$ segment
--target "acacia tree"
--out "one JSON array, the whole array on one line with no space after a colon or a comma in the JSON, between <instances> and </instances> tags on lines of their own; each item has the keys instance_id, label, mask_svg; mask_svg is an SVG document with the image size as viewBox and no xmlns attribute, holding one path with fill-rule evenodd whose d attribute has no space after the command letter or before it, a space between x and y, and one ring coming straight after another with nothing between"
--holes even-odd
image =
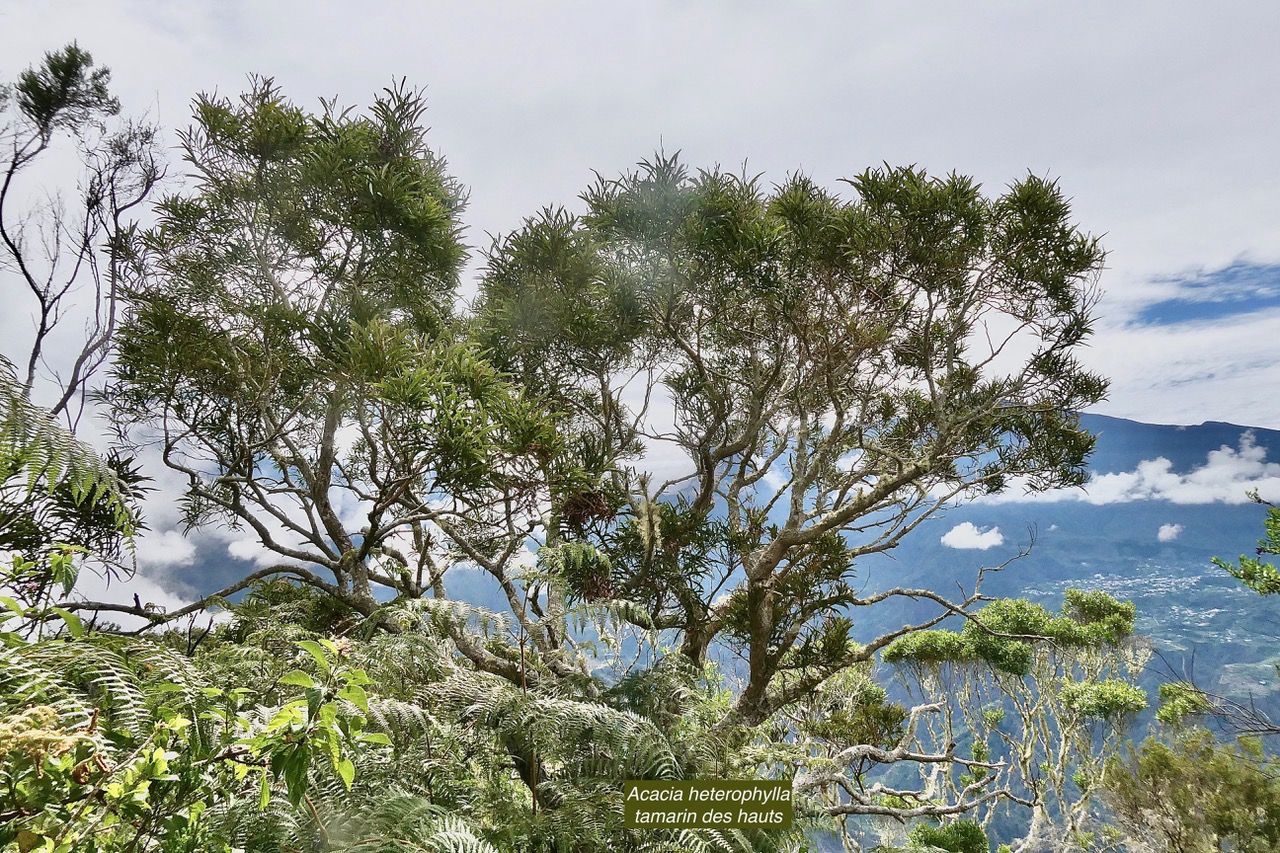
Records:
<instances>
[{"instance_id":1,"label":"acacia tree","mask_svg":"<svg viewBox=\"0 0 1280 853\"><path fill-rule=\"evenodd\" d=\"M1129 722L1147 706L1146 694L1135 683L1151 657L1150 648L1132 638L1136 607L1097 591L1067 590L1060 615L1051 613L1042 606L1022 599L1002 599L983 606L960 631L928 630L899 638L885 650L884 660L897 666L910 692L934 711L926 721L934 743L965 741L974 761L928 767L925 781L960 794L966 786L994 787L993 772L1014 798L1031 808L1030 826L1012 848L1015 852L1045 849L1087 849L1103 830L1091 806L1108 760L1117 755ZM987 827L1007 803L990 797L979 819Z\"/></svg>"},{"instance_id":2,"label":"acacia tree","mask_svg":"<svg viewBox=\"0 0 1280 853\"><path fill-rule=\"evenodd\" d=\"M5 589L32 603L50 596L54 565L73 573L86 558L96 559L106 572L120 571L127 531L135 529L140 519L133 504L144 482L131 459L112 453L99 460L72 439L97 373L110 354L116 328L122 281L131 259L126 245L135 228L131 218L164 174L156 148L156 128L147 122L117 119L121 104L109 93L110 70L96 66L88 53L72 43L19 74L12 85L0 85L0 291L6 304L5 353L0 356L0 552L16 554L15 572L6 578ZM82 170L77 188L69 193L46 179L62 168L60 149L71 146ZM32 327L29 332L20 326L29 312Z\"/></svg>"},{"instance_id":3,"label":"acacia tree","mask_svg":"<svg viewBox=\"0 0 1280 853\"><path fill-rule=\"evenodd\" d=\"M1075 353L1089 336L1094 279L1104 260L1098 243L1071 225L1069 206L1055 185L1030 176L993 200L960 175L936 180L915 169L870 170L849 183L856 197L847 201L798 176L767 192L754 180L713 170L693 175L674 158L662 158L614 181L602 180L583 195L589 211L579 218L548 210L495 249L482 288L481 323L500 366L574 416L578 454L603 465L598 491L566 495L547 536L592 542L608 556L609 578L599 564L590 584L642 604L652 625L678 631L681 654L699 666L716 640L740 652L747 670L732 719L752 726L902 635L937 621L892 631L862 647L849 641L847 611L899 596L936 599L940 618L972 606L975 597L951 603L928 591L895 589L862 598L849 584L857 558L891 549L923 520L955 497L1017 485L1036 489L1080 484L1091 441L1072 413L1102 398L1106 383L1080 366ZM672 454L687 472L657 484L632 463L641 452ZM651 416L653 395L667 396L671 421ZM625 510L626 521L605 531L597 523Z\"/></svg>"},{"instance_id":4,"label":"acacia tree","mask_svg":"<svg viewBox=\"0 0 1280 853\"><path fill-rule=\"evenodd\" d=\"M564 494L544 526L547 545L582 556L560 571L572 598L620 597L644 609L641 623L664 631L695 670L715 643L737 654L741 688L717 729L787 727L785 711L897 640L971 610L982 599L977 586L952 601L928 589L895 588L859 595L852 585L857 558L890 549L948 501L976 492L1080 484L1092 438L1078 428L1073 412L1101 398L1106 383L1081 368L1074 354L1087 338L1101 249L1071 224L1069 207L1055 185L1030 177L993 200L961 176L934 179L914 169L871 170L852 182L856 198L843 201L801 176L767 191L754 180L714 171L691 174L674 158L660 159L614 181L602 180L584 194L584 216L548 209L494 249L483 285L478 324L498 364L572 418L571 451L601 473L586 491ZM871 774L862 763L954 766L954 749L922 734L917 707L893 730L893 710L869 692L857 692L844 735L872 738L819 752L812 789L826 796L829 815L953 815L1013 793L993 771L960 788L878 789L863 797L845 796L828 771L836 755L841 776ZM862 646L850 641L851 615L896 597L931 600L937 615L881 634ZM678 472L660 483L645 466L655 460ZM811 762L794 750L780 764L795 769ZM968 770L997 769L976 758Z\"/></svg>"},{"instance_id":5,"label":"acacia tree","mask_svg":"<svg viewBox=\"0 0 1280 853\"><path fill-rule=\"evenodd\" d=\"M547 413L482 360L452 317L454 292L465 251L458 237L463 192L424 140L422 96L401 86L384 92L362 117L328 104L315 116L288 102L269 79L257 79L239 100L204 96L196 101L194 126L180 136L193 188L158 205L158 224L139 240L138 275L126 290L129 308L109 393L118 422L141 444L155 444L166 465L187 477L186 522L248 528L278 562L251 574L220 597L269 575L284 574L324 592L360 617L379 607L373 590L387 587L406 597L446 596L445 571L461 559L493 567L509 563L529 529L529 509L561 474L557 436ZM513 667L458 632L458 644L483 667L510 674ZM77 607L120 610L146 617L145 609L80 603ZM514 607L519 593L507 583Z\"/></svg>"},{"instance_id":6,"label":"acacia tree","mask_svg":"<svg viewBox=\"0 0 1280 853\"><path fill-rule=\"evenodd\" d=\"M363 619L390 631L414 630L411 613L428 614L480 677L460 680L451 702L464 717L483 708L538 814L602 796L575 774L571 748L532 737L576 728L509 724L571 705L584 731L601 708L642 712L660 730L679 731L690 692L654 687L702 679L714 644L741 654L742 690L665 767L779 771L788 749L735 752L778 713L900 637L970 610L981 598L976 589L953 600L923 588L858 594L851 583L856 558L889 549L949 500L976 491L1079 484L1092 442L1072 413L1102 397L1105 382L1081 368L1074 354L1087 338L1101 248L1071 224L1069 207L1055 185L1030 177L993 200L958 175L936 180L915 169L872 170L851 182L855 197L845 200L798 176L772 190L717 170L693 175L671 157L587 191L585 216L548 210L492 249L473 318L456 318L450 309L464 252L457 233L462 194L424 139L418 93L393 88L360 117L330 105L310 116L261 79L240 100L200 97L194 126L181 138L193 186L161 203L158 226L142 238L111 393L121 425L187 477L187 522L247 527L278 561L217 594L225 596L271 574L290 577L330 598L348 626ZM679 654L623 675L632 689L619 693L595 671L573 617L605 612ZM937 614L856 645L848 614L900 596L934 601ZM449 601L449 572L466 565L490 575L511 612L501 619ZM169 615L97 602L67 602L67 608L126 611L158 623L206 605L212 597ZM953 755L902 748L909 760L944 762ZM706 735L719 745L701 753L690 744ZM664 480L653 462L685 469ZM398 600L381 606L379 587Z\"/></svg>"}]
</instances>

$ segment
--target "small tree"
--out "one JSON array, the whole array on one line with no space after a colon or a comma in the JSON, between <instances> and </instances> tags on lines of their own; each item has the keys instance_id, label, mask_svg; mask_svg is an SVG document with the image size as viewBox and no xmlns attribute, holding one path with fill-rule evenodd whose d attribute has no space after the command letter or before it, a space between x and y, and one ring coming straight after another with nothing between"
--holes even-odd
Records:
<instances>
[{"instance_id":1,"label":"small tree","mask_svg":"<svg viewBox=\"0 0 1280 853\"><path fill-rule=\"evenodd\" d=\"M27 602L48 604L55 585L68 588L86 553L104 564L106 572L121 569L121 547L140 521L134 503L144 482L130 459L111 453L103 460L73 438L94 378L110 354L115 335L122 283L131 258L128 244L135 227L130 218L163 176L156 148L156 128L144 122L115 120L121 105L109 92L110 70L96 67L90 54L71 43L20 74L11 86L0 85L0 292L10 313L5 353L0 362L0 552L16 554L13 571L5 577L5 589ZM57 148L70 142L83 170L74 194L40 184L40 171L59 168ZM34 325L29 337L16 325L19 318L29 308Z\"/></svg>"},{"instance_id":2,"label":"small tree","mask_svg":"<svg viewBox=\"0 0 1280 853\"><path fill-rule=\"evenodd\" d=\"M109 92L110 70L95 65L91 55L74 44L46 55L42 63L21 73L12 87L0 86L0 281L10 310L32 307L35 327L26 350L11 357L20 364L19 383L24 392L52 390L51 414L73 425L80 419L92 378L107 361L116 331L122 284L133 259L130 244L137 225L130 219L163 177L155 125L135 120L115 121L121 105ZM64 139L73 144L83 170L73 201L59 190L47 190L36 204L27 204L36 192L21 185ZM83 319L83 333L58 327Z\"/></svg>"},{"instance_id":3,"label":"small tree","mask_svg":"<svg viewBox=\"0 0 1280 853\"><path fill-rule=\"evenodd\" d=\"M1025 600L1001 600L984 606L960 631L926 630L899 638L884 651L884 660L898 667L912 694L934 703L929 725L934 742L965 742L973 760L957 777L951 767L936 766L925 776L931 782L965 791L980 783L1006 785L1011 797L1031 806L1031 824L1012 850L1031 850L1075 844L1099 825L1091 807L1107 761L1117 754L1132 719L1148 706L1145 692L1135 684L1150 657L1150 649L1132 638L1136 607L1099 592L1068 590L1060 615ZM988 826L1004 802L987 798L981 821Z\"/></svg>"},{"instance_id":4,"label":"small tree","mask_svg":"<svg viewBox=\"0 0 1280 853\"><path fill-rule=\"evenodd\" d=\"M1265 755L1257 741L1245 739L1235 744L1220 744L1206 730L1180 733L1170 745L1150 738L1123 760L1114 757L1108 764L1104 797L1119 827L1129 834L1133 849L1196 853L1203 850L1230 850L1249 853L1275 850L1280 843L1280 782L1275 759Z\"/></svg>"}]
</instances>

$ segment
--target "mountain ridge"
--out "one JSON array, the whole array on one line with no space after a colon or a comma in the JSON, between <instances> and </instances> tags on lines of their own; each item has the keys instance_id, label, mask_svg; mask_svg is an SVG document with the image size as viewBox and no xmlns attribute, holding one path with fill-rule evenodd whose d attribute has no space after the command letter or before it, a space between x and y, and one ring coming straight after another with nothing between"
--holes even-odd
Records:
<instances>
[{"instance_id":1,"label":"mountain ridge","mask_svg":"<svg viewBox=\"0 0 1280 853\"><path fill-rule=\"evenodd\" d=\"M890 553L861 558L854 568L856 588L869 592L891 587L926 587L945 594L971 589L979 567L999 565L1033 543L1029 553L998 573L988 573L983 592L995 596L1028 597L1056 610L1067 587L1103 590L1138 604L1140 629L1165 654L1199 656L1202 666L1226 667L1226 683L1246 682L1231 673L1267 665L1275 644L1262 629L1274 615L1272 603L1253 594L1211 563L1212 556L1228 558L1251 550L1262 533L1263 509L1244 497L1253 480L1228 478L1213 484L1215 500L1192 501L1215 461L1230 476L1275 466L1275 482L1280 485L1280 442L1280 431L1212 421L1192 426L1150 424L1085 412L1080 422L1098 435L1097 449L1088 464L1095 483L1122 482L1141 467L1155 469L1167 482L1190 483L1173 501L1154 492L1111 493L1060 492L1050 501L1036 495L990 503L974 502L953 506L923 524ZM193 564L176 570L177 579L202 595L241 578L252 566L223 553L199 555ZM895 599L854 614L855 636L861 640L916 620L930 605ZM506 609L505 601L492 579L474 570L454 571L449 575L450 594L480 605ZM954 548L941 541L951 530L967 523L997 542L985 548ZM1167 469L1153 463L1167 459Z\"/></svg>"}]
</instances>

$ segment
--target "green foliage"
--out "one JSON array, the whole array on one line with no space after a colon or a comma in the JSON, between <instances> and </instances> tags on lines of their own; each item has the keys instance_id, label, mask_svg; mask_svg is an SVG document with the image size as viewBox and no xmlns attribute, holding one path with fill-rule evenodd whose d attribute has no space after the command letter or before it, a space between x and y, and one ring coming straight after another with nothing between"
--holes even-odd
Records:
<instances>
[{"instance_id":1,"label":"green foliage","mask_svg":"<svg viewBox=\"0 0 1280 853\"><path fill-rule=\"evenodd\" d=\"M981 662L999 671L1015 675L1026 675L1030 670L1036 644L1051 644L1061 648L1096 648L1119 645L1132 635L1137 609L1133 602L1121 602L1100 591L1066 590L1061 616L1054 616L1042 606L1023 599L1005 599L992 602L979 610L961 631L931 630L913 632L895 640L884 649L882 656L887 664L936 665L944 663Z\"/></svg>"},{"instance_id":2,"label":"green foliage","mask_svg":"<svg viewBox=\"0 0 1280 853\"><path fill-rule=\"evenodd\" d=\"M668 665L641 671L600 696L526 689L464 666L447 647L447 625L433 618L397 619L403 630L333 640L289 622L290 615L313 618L300 599L315 592L283 593L273 581L244 605L232 605L233 620L200 640L191 658L190 639L173 634L126 640L96 635L72 642L45 640L0 650L1 741L0 812L11 818L9 835L0 835L3 853L49 842L57 851L198 850L471 850L475 851L669 849L748 851L778 849L796 839L795 833L633 832L622 827L622 778L750 778L758 772L708 732L726 707L717 683Z\"/></svg>"},{"instance_id":3,"label":"green foliage","mask_svg":"<svg viewBox=\"0 0 1280 853\"><path fill-rule=\"evenodd\" d=\"M1034 800L1028 842L1073 845L1092 832L1098 839L1107 833L1091 803L1105 761L1119 750L1127 726L1147 705L1147 695L1136 683L1150 653L1131 641L1137 608L1101 592L1067 591L1059 615L1026 600L996 600L976 612L959 631L923 631L903 636L885 648L881 656L908 677L907 685L940 712L941 720L930 725L936 739L953 742L967 737L974 762L953 783L967 790L969 786L1001 783ZM993 807L986 812L988 820L998 812Z\"/></svg>"},{"instance_id":4,"label":"green foliage","mask_svg":"<svg viewBox=\"0 0 1280 853\"><path fill-rule=\"evenodd\" d=\"M334 782L350 790L359 764L375 761L391 742L387 733L366 731L372 703L367 674L349 665L336 643L323 639L298 643L301 665L263 685L241 668L235 689L216 686L203 665L167 647L161 638L130 641L75 631L79 638L22 642L10 633L0 651L0 814L5 817L0 835L1 850L98 851L212 849L230 851L244 831L244 810L266 811L277 792L296 808L310 794Z\"/></svg>"},{"instance_id":5,"label":"green foliage","mask_svg":"<svg viewBox=\"0 0 1280 853\"><path fill-rule=\"evenodd\" d=\"M110 396L117 421L127 429L167 431L165 463L188 478L185 513L189 525L248 526L293 569L292 573L365 617L379 606L372 587L385 585L412 599L443 584L443 573L460 558L501 560L519 546L506 513L525 512L546 494L547 483L568 477L553 413L491 366L454 317L454 291L465 253L459 237L463 192L425 141L423 95L402 86L384 91L363 116L328 103L315 115L288 101L270 80L257 79L241 98L198 98L194 126L181 135L185 157L198 179L191 192L162 200L156 226L136 240L139 263L129 290ZM348 525L336 508L344 500L370 503L373 514Z\"/></svg>"},{"instance_id":6,"label":"green foliage","mask_svg":"<svg viewBox=\"0 0 1280 853\"><path fill-rule=\"evenodd\" d=\"M463 817L438 806L423 798L400 792L393 791L376 800L366 812L333 815L327 825L329 848L350 853L499 853L499 849L486 840L481 833Z\"/></svg>"},{"instance_id":7,"label":"green foliage","mask_svg":"<svg viewBox=\"0 0 1280 853\"><path fill-rule=\"evenodd\" d=\"M1070 209L1056 186L1031 177L994 199L962 176L931 177L917 169L872 169L849 182L853 197L842 198L799 174L771 188L751 176L688 168L675 157L659 156L616 178L602 178L582 195L587 209L580 217L548 209L492 248L477 308L476 331L497 363L568 419L567 452L585 463L586 487L565 495L558 536L587 540L610 559L609 590L639 603L652 623L681 631L680 651L699 667L711 642L723 641L750 666L735 715L754 726L865 654L849 641L846 608L858 600L852 566L862 554L887 550L950 495L998 489L1013 477L1036 489L1080 482L1092 438L1080 431L1070 407L1101 395L1105 382L1082 369L1070 352L1089 335L1092 279L1103 260L1097 242L1070 225ZM997 354L972 352L979 328L996 313L1022 329L1032 356L1006 374L989 369ZM689 477L660 485L632 463L659 440L687 458ZM661 385L674 406L674 429L653 422L647 404Z\"/></svg>"},{"instance_id":8,"label":"green foliage","mask_svg":"<svg viewBox=\"0 0 1280 853\"><path fill-rule=\"evenodd\" d=\"M109 94L108 88L111 72L105 68L95 68L91 55L73 43L61 50L48 53L39 68L29 69L20 74L14 87L16 104L23 115L33 123L43 137L48 138L58 129L66 129L78 135L84 126L119 112L120 102Z\"/></svg>"},{"instance_id":9,"label":"green foliage","mask_svg":"<svg viewBox=\"0 0 1280 853\"><path fill-rule=\"evenodd\" d=\"M1048 638L1052 617L1042 606L1023 600L995 601L980 610L974 622L966 623L961 633L967 647L974 658L985 662L998 670L1016 675L1025 675L1029 672L1033 655L1031 641L1041 637Z\"/></svg>"},{"instance_id":10,"label":"green foliage","mask_svg":"<svg viewBox=\"0 0 1280 853\"><path fill-rule=\"evenodd\" d=\"M46 641L0 649L5 674L0 692L0 740L7 740L0 772L0 811L6 818L0 831L0 850L98 851L125 850L159 832L174 833L175 840L191 830L206 808L188 789L190 763L208 754L196 745L213 730L198 714L201 697L187 693L180 684L145 677L146 671L169 666L184 671L185 663L154 647L132 647L102 639L72 642Z\"/></svg>"},{"instance_id":11,"label":"green foliage","mask_svg":"<svg viewBox=\"0 0 1280 853\"><path fill-rule=\"evenodd\" d=\"M1157 720L1168 725L1179 725L1192 718L1203 716L1212 712L1214 708L1211 698L1191 684L1183 682L1170 682L1159 686L1160 707L1157 712Z\"/></svg>"},{"instance_id":12,"label":"green foliage","mask_svg":"<svg viewBox=\"0 0 1280 853\"><path fill-rule=\"evenodd\" d=\"M1078 625L1083 629L1083 636L1078 640L1066 625L1062 626L1055 638L1059 642L1066 642L1068 638L1092 646L1121 644L1133 635L1137 609L1136 604L1118 600L1101 591L1085 591L1068 589L1065 593L1063 615Z\"/></svg>"},{"instance_id":13,"label":"green foliage","mask_svg":"<svg viewBox=\"0 0 1280 853\"><path fill-rule=\"evenodd\" d=\"M130 460L112 454L103 458L52 419L48 412L32 404L13 374L11 365L0 355L0 552L8 558L8 565L0 567L0 588L14 598L7 614L28 621L28 628L55 618L78 623L78 619L54 604L55 597L68 595L87 560L108 572L118 569L122 550L131 543L133 534L143 526L137 503L147 487Z\"/></svg>"},{"instance_id":14,"label":"green foliage","mask_svg":"<svg viewBox=\"0 0 1280 853\"><path fill-rule=\"evenodd\" d=\"M0 256L6 308L15 316L31 315L30 331L13 329L0 358L0 553L17 558L6 576L5 590L16 595L36 622L48 615L55 586L69 590L68 580L88 561L109 574L128 570L119 560L132 534L142 527L137 501L146 489L133 459L114 452L101 456L73 435L91 389L89 382L110 353L122 272L127 263L120 241L131 229L127 213L143 201L161 177L154 126L128 121L106 123L120 112L120 103L109 93L110 70L95 66L91 55L73 42L20 74L11 88L0 84ZM25 187L23 183L59 137L69 138L83 170L70 201L54 186ZM32 402L38 390L53 400L47 408ZM22 210L33 190L41 202ZM63 325L81 326L69 338Z\"/></svg>"},{"instance_id":15,"label":"green foliage","mask_svg":"<svg viewBox=\"0 0 1280 853\"><path fill-rule=\"evenodd\" d=\"M1148 704L1145 691L1131 684L1115 680L1106 680L1099 682L1065 682L1062 687L1062 700L1068 709L1081 717L1109 720L1130 717L1142 711Z\"/></svg>"},{"instance_id":16,"label":"green foliage","mask_svg":"<svg viewBox=\"0 0 1280 853\"><path fill-rule=\"evenodd\" d=\"M73 664L47 639L11 648L41 676L13 691L16 732L45 731L53 720L21 714L74 699L74 713L49 732L77 732L86 711L98 723L109 798L38 792L12 809L30 833L118 848L524 850L769 850L794 846L813 822L856 814L947 814L1002 796L984 741L961 766L954 742L927 753L924 724L871 679L873 657L926 666L980 662L1002 676L1030 673L1048 646L1095 652L1130 636L1134 612L1103 596L1071 593L1060 617L1022 601L936 603L972 619L961 632L925 631L942 617L860 645L851 639L856 609L919 590L861 597L852 567L859 557L888 550L951 499L1019 483L1037 489L1082 483L1091 440L1073 413L1102 398L1106 384L1073 356L1089 334L1102 248L1074 225L1060 189L1031 176L990 198L969 178L885 167L858 175L846 200L797 174L774 188L718 169L694 173L667 156L586 190L582 217L550 208L492 247L472 318L455 314L463 192L426 142L421 93L393 86L361 114L325 102L315 114L287 100L270 79L255 79L242 97L200 96L181 145L192 183L157 206L155 227L117 242L126 311L107 393L118 428L184 477L186 523L248 528L281 562L263 573L290 577L253 586L224 626L130 643L77 637ZM801 778L802 822L793 832L629 833L621 823L621 779ZM497 614L451 599L448 587L464 571L481 571L507 601ZM937 779L915 792L869 781L896 762L941 767ZM690 476L659 484L640 464L663 441L689 464ZM1072 707L1117 715L1124 698L1098 680ZM708 655L717 646L742 659L741 689L732 693ZM10 612L51 622L64 614L15 603ZM647 409L659 397L670 399L675 418L662 424ZM56 780L52 767L30 764L13 772ZM964 823L939 834L969 849ZM67 566L49 562L50 577L65 587Z\"/></svg>"},{"instance_id":17,"label":"green foliage","mask_svg":"<svg viewBox=\"0 0 1280 853\"><path fill-rule=\"evenodd\" d=\"M28 557L54 541L81 538L85 545L97 544L109 551L118 537L131 535L139 521L134 501L139 495L141 480L131 467L131 461L112 457L104 459L51 418L48 412L30 402L28 391L18 382L12 363L0 355L0 548L29 551Z\"/></svg>"},{"instance_id":18,"label":"green foliage","mask_svg":"<svg viewBox=\"0 0 1280 853\"><path fill-rule=\"evenodd\" d=\"M1243 554L1234 565L1215 557L1212 562L1220 568L1224 569L1243 582L1249 588L1262 595L1269 595L1280 593L1280 571L1272 564ZM1256 552L1258 556L1280 554L1280 508L1268 505L1267 515L1263 522L1265 536L1258 541ZM1256 502L1263 503L1256 490L1249 495Z\"/></svg>"},{"instance_id":19,"label":"green foliage","mask_svg":"<svg viewBox=\"0 0 1280 853\"><path fill-rule=\"evenodd\" d=\"M899 704L888 701L888 692L869 678L865 672L851 668L830 680L824 687L820 702L816 703L821 713L802 721L801 728L803 732L830 745L870 744L887 749L901 741L908 712Z\"/></svg>"},{"instance_id":20,"label":"green foliage","mask_svg":"<svg viewBox=\"0 0 1280 853\"><path fill-rule=\"evenodd\" d=\"M989 846L986 834L982 827L975 822L961 820L938 826L921 824L913 828L909 834L912 848L934 849L948 851L952 853L989 853Z\"/></svg>"},{"instance_id":21,"label":"green foliage","mask_svg":"<svg viewBox=\"0 0 1280 853\"><path fill-rule=\"evenodd\" d=\"M887 663L896 664L909 662L930 665L971 660L973 655L972 649L961 634L945 630L925 630L906 635L887 646L882 653L882 659Z\"/></svg>"},{"instance_id":22,"label":"green foliage","mask_svg":"<svg viewBox=\"0 0 1280 853\"><path fill-rule=\"evenodd\" d=\"M589 544L581 542L566 542L559 545L540 549L538 553L538 561L543 568L561 578L568 587L572 596L587 601L593 601L611 597L613 566L608 557Z\"/></svg>"},{"instance_id":23,"label":"green foliage","mask_svg":"<svg viewBox=\"0 0 1280 853\"><path fill-rule=\"evenodd\" d=\"M1105 777L1105 798L1120 828L1141 840L1160 844L1171 850L1201 850L1272 851L1280 844L1280 784L1274 759L1266 757L1256 741L1242 740L1234 744L1218 744L1207 731L1187 732L1169 744L1150 738L1123 760L1117 758L1108 764Z\"/></svg>"},{"instance_id":24,"label":"green foliage","mask_svg":"<svg viewBox=\"0 0 1280 853\"><path fill-rule=\"evenodd\" d=\"M297 643L311 658L321 677L317 679L303 669L295 669L278 678L277 685L302 688L304 695L281 706L256 736L245 743L253 754L265 758L272 775L284 779L290 803L297 807L306 791L313 755L325 756L345 786L350 789L355 773L355 765L346 753L345 745L391 745L386 734L363 732L369 710L369 698L364 688L372 682L364 671L341 665L341 649L333 640L304 640ZM262 806L266 806L269 790L264 774Z\"/></svg>"},{"instance_id":25,"label":"green foliage","mask_svg":"<svg viewBox=\"0 0 1280 853\"><path fill-rule=\"evenodd\" d=\"M1180 681L1160 686L1161 706L1157 716L1163 723L1180 725L1197 718L1214 717L1240 733L1269 735L1280 732L1280 727L1251 702L1244 704L1203 690L1192 682ZM1280 575L1275 566L1258 558L1242 555L1234 565L1216 557L1212 561L1216 566L1227 571L1259 595L1270 595L1280 592ZM1267 506L1267 514L1263 521L1264 537L1258 541L1255 553L1259 556L1280 554L1280 509L1263 500L1256 489L1247 494L1255 502Z\"/></svg>"}]
</instances>

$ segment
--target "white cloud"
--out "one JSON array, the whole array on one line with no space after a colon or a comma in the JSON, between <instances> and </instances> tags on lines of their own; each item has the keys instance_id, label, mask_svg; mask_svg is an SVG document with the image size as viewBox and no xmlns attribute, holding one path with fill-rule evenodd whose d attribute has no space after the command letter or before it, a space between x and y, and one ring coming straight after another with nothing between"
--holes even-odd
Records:
<instances>
[{"instance_id":1,"label":"white cloud","mask_svg":"<svg viewBox=\"0 0 1280 853\"><path fill-rule=\"evenodd\" d=\"M1045 503L1077 501L1100 505L1146 500L1163 500L1185 505L1218 503L1241 504L1249 502L1248 492L1256 489L1264 499L1280 499L1280 464L1266 461L1266 449L1257 445L1252 432L1244 432L1237 449L1224 446L1207 454L1206 463L1185 474L1174 473L1171 461L1163 457L1142 461L1133 471L1093 475L1083 489L1060 489L1028 494L1021 483L1014 483L1003 493L978 499L985 503L1011 503L1024 502Z\"/></svg>"},{"instance_id":2,"label":"white cloud","mask_svg":"<svg viewBox=\"0 0 1280 853\"><path fill-rule=\"evenodd\" d=\"M140 4L126 0L53 4L36 0L11 0L0 15L1 80L74 36L114 71L113 82L128 114L150 109L173 142L195 92L239 93L249 71L273 76L296 102L313 108L320 94L363 104L393 77L429 87L431 136L471 191L466 219L470 241L482 246L543 205L575 202L595 168L608 178L663 144L695 166L743 163L774 181L798 167L828 185L884 160L972 174L992 193L1027 171L1060 177L1083 227L1104 235L1109 258L1091 362L1115 378L1106 414L1168 421L1181 417L1228 420L1231 407L1248 401L1253 424L1280 427L1280 398L1244 377L1224 384L1221 377L1248 363L1271 338L1221 333L1245 322L1213 323L1211 347L1188 346L1201 332L1127 328L1142 306L1178 294L1177 272L1278 257L1280 159L1271 156L1280 119L1264 109L1280 67L1272 36L1280 22L1279 4L1178 4L1177 14L1155 15L1139 5L1090 0L977 15L958 4L926 0L912 5L815 3L799 14L783 4L649 4L639 7L554 0L522 6L461 5L444 15L430 3L404 9L371 4L357 16L333 0L263 4ZM421 51L423 31L433 32L439 50ZM1275 353L1266 354L1261 372L1274 377Z\"/></svg>"},{"instance_id":3,"label":"white cloud","mask_svg":"<svg viewBox=\"0 0 1280 853\"><path fill-rule=\"evenodd\" d=\"M957 525L941 537L942 544L955 549L976 550L986 550L1003 544L1004 538L997 527L986 529L977 528L972 522L964 522Z\"/></svg>"},{"instance_id":4,"label":"white cloud","mask_svg":"<svg viewBox=\"0 0 1280 853\"><path fill-rule=\"evenodd\" d=\"M1184 529L1181 524L1164 524L1159 528L1156 539L1160 542L1171 542L1177 539Z\"/></svg>"},{"instance_id":5,"label":"white cloud","mask_svg":"<svg viewBox=\"0 0 1280 853\"><path fill-rule=\"evenodd\" d=\"M1109 401L1089 411L1152 423L1191 424L1214 420L1280 429L1280 395L1273 393L1280 368L1280 351L1274 344L1275 332L1280 326L1280 309L1272 308L1208 321L1155 325L1139 325L1128 322L1130 314L1106 315L1095 337L1081 354L1085 365L1111 379Z\"/></svg>"},{"instance_id":6,"label":"white cloud","mask_svg":"<svg viewBox=\"0 0 1280 853\"><path fill-rule=\"evenodd\" d=\"M256 539L246 537L230 541L227 546L227 553L236 560L252 562L259 567L269 566L274 560L275 555L264 546Z\"/></svg>"},{"instance_id":7,"label":"white cloud","mask_svg":"<svg viewBox=\"0 0 1280 853\"><path fill-rule=\"evenodd\" d=\"M135 545L137 562L143 569L169 569L174 567L190 565L195 558L196 550L194 543L186 536L178 530L171 529L163 531L147 531L137 538Z\"/></svg>"}]
</instances>

